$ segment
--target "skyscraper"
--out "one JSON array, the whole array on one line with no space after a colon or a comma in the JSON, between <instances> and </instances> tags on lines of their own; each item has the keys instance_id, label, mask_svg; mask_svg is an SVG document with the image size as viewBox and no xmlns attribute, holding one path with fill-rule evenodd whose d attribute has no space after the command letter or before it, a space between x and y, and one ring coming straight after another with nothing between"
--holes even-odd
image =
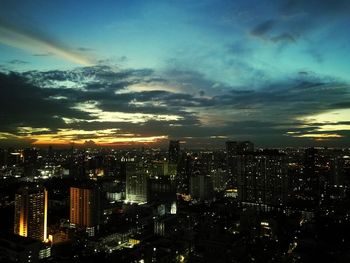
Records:
<instances>
[{"instance_id":1,"label":"skyscraper","mask_svg":"<svg viewBox=\"0 0 350 263\"><path fill-rule=\"evenodd\" d=\"M70 222L76 226L80 228L85 228L89 235L93 237L95 230L99 226L100 222L100 216L101 212L100 205L100 194L98 190L97 186L91 185L79 185L81 186L71 187L70 190Z\"/></svg>"},{"instance_id":2,"label":"skyscraper","mask_svg":"<svg viewBox=\"0 0 350 263\"><path fill-rule=\"evenodd\" d=\"M254 205L264 207L274 207L283 205L286 201L287 195L287 164L285 155L273 150L271 151L267 151L251 153L246 155L240 155L238 161L238 196L240 201L244 204Z\"/></svg>"},{"instance_id":3,"label":"skyscraper","mask_svg":"<svg viewBox=\"0 0 350 263\"><path fill-rule=\"evenodd\" d=\"M213 184L212 179L210 176L204 175L199 175L195 176L191 176L190 181L190 194L193 199L197 199L202 201L207 200L211 200L213 197Z\"/></svg>"},{"instance_id":4,"label":"skyscraper","mask_svg":"<svg viewBox=\"0 0 350 263\"><path fill-rule=\"evenodd\" d=\"M45 241L47 240L47 215L48 195L46 189L38 185L26 185L18 190L18 191L15 195L15 205L14 228L14 233L26 237L30 237L38 240Z\"/></svg>"},{"instance_id":5,"label":"skyscraper","mask_svg":"<svg viewBox=\"0 0 350 263\"><path fill-rule=\"evenodd\" d=\"M321 192L320 167L320 158L318 150L314 148L309 148L305 150L304 161L304 171L303 178L302 183L303 181L303 192L310 197L309 198L309 199L314 200L316 204L317 202L318 204Z\"/></svg>"},{"instance_id":6,"label":"skyscraper","mask_svg":"<svg viewBox=\"0 0 350 263\"><path fill-rule=\"evenodd\" d=\"M226 157L227 165L228 179L230 180L227 182L233 186L237 187L237 180L238 173L237 175L238 156L250 153L254 151L254 145L252 142L248 141L236 142L238 141L227 141L226 144Z\"/></svg>"},{"instance_id":7,"label":"skyscraper","mask_svg":"<svg viewBox=\"0 0 350 263\"><path fill-rule=\"evenodd\" d=\"M176 164L178 163L180 154L180 142L177 140L173 140L169 141L169 163Z\"/></svg>"},{"instance_id":8,"label":"skyscraper","mask_svg":"<svg viewBox=\"0 0 350 263\"><path fill-rule=\"evenodd\" d=\"M147 181L149 177L148 170L144 167L142 163L127 163L126 170L126 200L130 202L140 203L144 203L147 202L147 186L148 182Z\"/></svg>"}]
</instances>

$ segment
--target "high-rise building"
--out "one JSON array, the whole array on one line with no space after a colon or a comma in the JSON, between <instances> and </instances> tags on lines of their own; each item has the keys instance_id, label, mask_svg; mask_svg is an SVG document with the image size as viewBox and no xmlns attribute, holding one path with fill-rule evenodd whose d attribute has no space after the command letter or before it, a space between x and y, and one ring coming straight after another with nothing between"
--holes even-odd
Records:
<instances>
[{"instance_id":1,"label":"high-rise building","mask_svg":"<svg viewBox=\"0 0 350 263\"><path fill-rule=\"evenodd\" d=\"M42 241L47 241L47 218L48 196L46 189L38 185L26 185L18 190L18 191L15 195L15 205L14 228L14 233L26 237L30 237Z\"/></svg>"},{"instance_id":2,"label":"high-rise building","mask_svg":"<svg viewBox=\"0 0 350 263\"><path fill-rule=\"evenodd\" d=\"M166 177L172 179L172 180L175 179L177 172L177 164L171 163L170 163L167 161L153 161L150 166L150 176L154 178Z\"/></svg>"},{"instance_id":3,"label":"high-rise building","mask_svg":"<svg viewBox=\"0 0 350 263\"><path fill-rule=\"evenodd\" d=\"M170 180L169 178L165 177L162 177L158 178L150 178L148 181L148 190L149 192L148 197L149 201L157 201L164 202L169 201L167 202L175 201L176 199L176 185L174 180Z\"/></svg>"},{"instance_id":4,"label":"high-rise building","mask_svg":"<svg viewBox=\"0 0 350 263\"><path fill-rule=\"evenodd\" d=\"M332 158L330 162L331 162L331 176L330 183L333 185L340 185L350 187L350 157L341 155L342 156L337 156Z\"/></svg>"},{"instance_id":5,"label":"high-rise building","mask_svg":"<svg viewBox=\"0 0 350 263\"><path fill-rule=\"evenodd\" d=\"M100 223L101 213L101 208L100 193L98 187L94 185L85 184L85 185L76 186L70 188L70 223L80 228L85 228L89 235L93 236Z\"/></svg>"},{"instance_id":6,"label":"high-rise building","mask_svg":"<svg viewBox=\"0 0 350 263\"><path fill-rule=\"evenodd\" d=\"M304 171L302 180L303 186L303 192L311 199L318 203L320 196L321 192L320 171L320 160L319 153L317 149L313 148L309 148L305 150L304 161Z\"/></svg>"},{"instance_id":7,"label":"high-rise building","mask_svg":"<svg viewBox=\"0 0 350 263\"><path fill-rule=\"evenodd\" d=\"M126 170L126 201L131 202L139 203L143 203L147 202L147 187L149 175L149 173L148 169L146 169L142 163L129 162L131 163L127 163Z\"/></svg>"},{"instance_id":8,"label":"high-rise building","mask_svg":"<svg viewBox=\"0 0 350 263\"><path fill-rule=\"evenodd\" d=\"M169 141L169 163L177 164L179 162L180 152L180 142L177 140L173 140Z\"/></svg>"},{"instance_id":9,"label":"high-rise building","mask_svg":"<svg viewBox=\"0 0 350 263\"><path fill-rule=\"evenodd\" d=\"M196 176L192 176L190 179L190 194L193 199L197 199L203 201L207 200L211 200L213 197L213 184L212 179L210 176L202 175L198 175Z\"/></svg>"},{"instance_id":10,"label":"high-rise building","mask_svg":"<svg viewBox=\"0 0 350 263\"><path fill-rule=\"evenodd\" d=\"M255 205L265 207L275 207L283 205L286 201L287 195L287 164L285 155L273 150L269 151L257 152L245 155L240 155L238 159L238 199L244 204Z\"/></svg>"},{"instance_id":11,"label":"high-rise building","mask_svg":"<svg viewBox=\"0 0 350 263\"><path fill-rule=\"evenodd\" d=\"M239 142L235 141L227 141L226 144L226 152L227 170L229 179L228 183L236 187L238 182L238 177L237 179L238 173L237 169L238 167L238 156L250 153L254 151L254 145L252 142L246 141Z\"/></svg>"},{"instance_id":12,"label":"high-rise building","mask_svg":"<svg viewBox=\"0 0 350 263\"><path fill-rule=\"evenodd\" d=\"M193 159L190 153L183 152L180 156L179 164L178 165L177 170L177 174L176 179L178 187L177 187L179 192L182 193L189 194L190 188L190 177L193 172L192 170L193 164Z\"/></svg>"},{"instance_id":13,"label":"high-rise building","mask_svg":"<svg viewBox=\"0 0 350 263\"><path fill-rule=\"evenodd\" d=\"M213 169L210 174L211 177L213 181L213 186L215 191L221 191L225 189L226 189L227 185L228 179L227 171L220 168L218 169Z\"/></svg>"},{"instance_id":14,"label":"high-rise building","mask_svg":"<svg viewBox=\"0 0 350 263\"><path fill-rule=\"evenodd\" d=\"M239 141L237 146L238 154L243 155L241 154L246 154L250 153L254 151L254 144L252 142L248 141L241 141L240 143Z\"/></svg>"}]
</instances>

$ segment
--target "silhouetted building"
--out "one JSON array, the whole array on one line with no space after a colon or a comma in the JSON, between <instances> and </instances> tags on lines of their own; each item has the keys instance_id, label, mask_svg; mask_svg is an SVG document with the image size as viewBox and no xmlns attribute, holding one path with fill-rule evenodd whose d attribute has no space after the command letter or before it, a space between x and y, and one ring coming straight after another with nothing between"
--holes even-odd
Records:
<instances>
[{"instance_id":1,"label":"silhouetted building","mask_svg":"<svg viewBox=\"0 0 350 263\"><path fill-rule=\"evenodd\" d=\"M202 201L207 200L211 200L213 197L213 185L212 178L209 177L211 176L203 175L198 175L196 176L192 176L190 179L190 194L193 199L201 200Z\"/></svg>"},{"instance_id":2,"label":"silhouetted building","mask_svg":"<svg viewBox=\"0 0 350 263\"><path fill-rule=\"evenodd\" d=\"M302 185L302 189L301 189L306 195L317 203L319 202L321 187L320 182L320 174L319 157L318 150L314 148L309 148L305 150L304 161L304 168L302 181L300 182Z\"/></svg>"},{"instance_id":3,"label":"silhouetted building","mask_svg":"<svg viewBox=\"0 0 350 263\"><path fill-rule=\"evenodd\" d=\"M149 196L149 201L154 202L164 202L171 203L176 200L176 186L175 181L170 179L170 178L165 177L161 177L159 178L150 178L148 182L148 187L149 191L148 198Z\"/></svg>"},{"instance_id":4,"label":"silhouetted building","mask_svg":"<svg viewBox=\"0 0 350 263\"><path fill-rule=\"evenodd\" d=\"M178 140L174 141L175 140L171 140L169 143L169 162L175 164L177 164L179 162L180 152L180 142Z\"/></svg>"},{"instance_id":5,"label":"silhouetted building","mask_svg":"<svg viewBox=\"0 0 350 263\"><path fill-rule=\"evenodd\" d=\"M330 183L333 185L339 185L346 186L350 187L350 157L348 156L337 156L331 159L331 176Z\"/></svg>"},{"instance_id":6,"label":"silhouetted building","mask_svg":"<svg viewBox=\"0 0 350 263\"><path fill-rule=\"evenodd\" d=\"M183 152L181 155L180 161L177 170L177 172L178 190L183 193L187 193L188 194L190 190L190 177L192 173L192 164L193 162L192 157L189 153Z\"/></svg>"},{"instance_id":7,"label":"silhouetted building","mask_svg":"<svg viewBox=\"0 0 350 263\"><path fill-rule=\"evenodd\" d=\"M238 176L237 166L238 164L238 156L241 155L250 153L254 151L254 145L252 142L246 141L239 142L235 141L227 141L226 144L226 150L227 170L229 179L228 183L234 186L237 186L238 180L237 176Z\"/></svg>"},{"instance_id":8,"label":"silhouetted building","mask_svg":"<svg viewBox=\"0 0 350 263\"><path fill-rule=\"evenodd\" d=\"M0 167L3 166L5 166L7 164L7 160L6 156L7 158L6 154L7 156L7 151L3 150L5 149L0 149Z\"/></svg>"},{"instance_id":9,"label":"silhouetted building","mask_svg":"<svg viewBox=\"0 0 350 263\"><path fill-rule=\"evenodd\" d=\"M42 241L47 241L47 215L48 195L46 189L40 186L36 185L28 185L19 189L15 196L15 205L14 228L14 233L18 235L26 237L30 237Z\"/></svg>"}]
</instances>

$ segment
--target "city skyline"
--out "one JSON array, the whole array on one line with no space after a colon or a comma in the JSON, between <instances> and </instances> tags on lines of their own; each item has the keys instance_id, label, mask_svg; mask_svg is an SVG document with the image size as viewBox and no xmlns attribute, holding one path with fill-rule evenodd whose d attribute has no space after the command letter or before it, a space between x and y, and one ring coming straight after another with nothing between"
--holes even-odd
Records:
<instances>
[{"instance_id":1,"label":"city skyline","mask_svg":"<svg viewBox=\"0 0 350 263\"><path fill-rule=\"evenodd\" d=\"M226 140L253 141L258 147L315 146L349 147L350 115L349 37L346 31L350 24L350 2L343 0L304 1L300 0L266 1L206 1L103 1L90 1L83 4L78 2L14 1L3 3L0 12L0 84L2 91L0 98L0 146L68 146L72 144L89 147L152 146L166 145L169 139L181 140L188 148L223 146Z\"/></svg>"}]
</instances>

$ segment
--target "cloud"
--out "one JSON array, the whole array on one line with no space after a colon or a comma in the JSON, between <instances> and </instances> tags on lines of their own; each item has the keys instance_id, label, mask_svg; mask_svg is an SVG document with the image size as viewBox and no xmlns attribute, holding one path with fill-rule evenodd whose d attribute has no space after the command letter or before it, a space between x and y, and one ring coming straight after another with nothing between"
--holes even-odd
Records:
<instances>
[{"instance_id":1,"label":"cloud","mask_svg":"<svg viewBox=\"0 0 350 263\"><path fill-rule=\"evenodd\" d=\"M284 81L274 82L256 87L244 86L237 88L228 87L222 84L215 94L213 83L194 71L185 72L173 71L160 73L147 69L136 69L118 70L105 66L96 66L63 71L32 71L21 73L0 74L0 82L3 89L3 95L0 99L0 132L10 134L15 138L33 141L38 144L77 142L82 144L86 141L92 140L98 145L106 144L148 141L160 142L168 138L192 137L187 141L195 144L212 139L218 143L226 138L249 139L264 145L283 144L290 145L311 142L318 137L343 143L348 140L347 131L349 125L344 123L344 112L335 119L334 123L327 122L327 126L319 120L331 119L331 113L349 109L350 89L348 84L332 78L317 75L311 72L304 72ZM147 84L159 87L153 90L129 89ZM167 90L167 85L183 86L175 91ZM188 84L192 85L191 89L185 90Z\"/></svg>"},{"instance_id":2,"label":"cloud","mask_svg":"<svg viewBox=\"0 0 350 263\"><path fill-rule=\"evenodd\" d=\"M316 17L324 16L325 17L344 15L347 15L350 10L350 5L349 1L345 0L321 0L323 1L315 0L310 0L306 1L302 0L285 0L287 1L282 1L281 10L283 14L290 15L296 15L301 13L312 14Z\"/></svg>"},{"instance_id":3,"label":"cloud","mask_svg":"<svg viewBox=\"0 0 350 263\"><path fill-rule=\"evenodd\" d=\"M88 52L95 51L95 49L84 47L78 47L77 50L83 52Z\"/></svg>"},{"instance_id":4,"label":"cloud","mask_svg":"<svg viewBox=\"0 0 350 263\"><path fill-rule=\"evenodd\" d=\"M7 62L8 64L19 65L28 64L29 62L17 59L12 59L14 60L11 60Z\"/></svg>"},{"instance_id":5,"label":"cloud","mask_svg":"<svg viewBox=\"0 0 350 263\"><path fill-rule=\"evenodd\" d=\"M53 54L58 57L65 60L72 62L76 64L88 66L93 64L93 61L89 58L78 53L68 48L57 41L47 37L44 33L39 33L38 29L29 29L19 25L12 24L0 19L0 43L8 45L12 47L23 49L34 53L35 54Z\"/></svg>"},{"instance_id":6,"label":"cloud","mask_svg":"<svg viewBox=\"0 0 350 263\"><path fill-rule=\"evenodd\" d=\"M269 41L273 43L292 43L296 42L296 37L292 34L287 32L283 32L283 27L281 28L282 21L276 20L267 20L263 22L254 27L250 32L251 35L255 37L259 38L265 41Z\"/></svg>"},{"instance_id":7,"label":"cloud","mask_svg":"<svg viewBox=\"0 0 350 263\"><path fill-rule=\"evenodd\" d=\"M45 53L41 53L33 54L33 56L40 57L45 57L55 55L53 53L49 52Z\"/></svg>"},{"instance_id":8,"label":"cloud","mask_svg":"<svg viewBox=\"0 0 350 263\"><path fill-rule=\"evenodd\" d=\"M266 40L270 40L274 42L284 41L289 42L294 42L301 36L308 37L311 31L313 31L321 27L325 24L331 24L335 22L340 22L344 19L347 19L350 11L350 2L346 0L321 0L323 1L315 0L310 0L306 1L302 0L284 0L276 2L277 9L275 13L271 13L271 17L259 23L252 28L250 32L253 36Z\"/></svg>"},{"instance_id":9,"label":"cloud","mask_svg":"<svg viewBox=\"0 0 350 263\"><path fill-rule=\"evenodd\" d=\"M6 74L0 73L0 79L2 94L0 97L0 131L7 132L16 130L19 126L36 127L49 127L54 129L65 124L60 117L64 116L68 116L72 118L89 118L88 114L72 109L75 104L65 101L51 100L47 99L49 94L40 88L29 83L27 79L15 73Z\"/></svg>"},{"instance_id":10,"label":"cloud","mask_svg":"<svg viewBox=\"0 0 350 263\"><path fill-rule=\"evenodd\" d=\"M274 20L267 20L263 22L254 27L251 31L251 33L253 36L257 36L259 37L264 36L268 33L273 29L277 22Z\"/></svg>"}]
</instances>

